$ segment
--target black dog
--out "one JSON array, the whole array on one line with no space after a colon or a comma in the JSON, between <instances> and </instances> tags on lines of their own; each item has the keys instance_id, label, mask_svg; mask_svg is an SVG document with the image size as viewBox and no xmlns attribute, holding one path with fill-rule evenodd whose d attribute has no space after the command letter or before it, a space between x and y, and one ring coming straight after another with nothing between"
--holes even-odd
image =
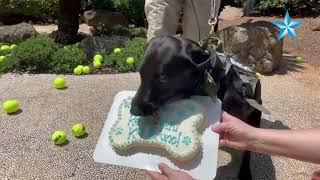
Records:
<instances>
[{"instance_id":1,"label":"black dog","mask_svg":"<svg viewBox=\"0 0 320 180\"><path fill-rule=\"evenodd\" d=\"M252 80L256 80L253 87L249 82L244 82L240 77L239 72L235 65L227 66L224 60L212 51L203 50L198 44L190 40L169 36L153 38L149 43L145 53L144 60L140 68L141 84L132 102L131 113L138 116L147 116L156 113L159 107L169 102L184 98L188 98L193 95L207 95L207 91L202 90L207 78L206 73L209 71L212 77L217 84L218 88L217 92L217 96L222 102L223 110L255 127L259 127L261 118L261 112L258 105L262 104L261 95L261 88L260 81L255 77L255 73L248 73ZM249 158L250 152L244 154L244 160L239 175L240 179L250 179ZM252 107L253 103L258 109Z\"/></svg>"}]
</instances>

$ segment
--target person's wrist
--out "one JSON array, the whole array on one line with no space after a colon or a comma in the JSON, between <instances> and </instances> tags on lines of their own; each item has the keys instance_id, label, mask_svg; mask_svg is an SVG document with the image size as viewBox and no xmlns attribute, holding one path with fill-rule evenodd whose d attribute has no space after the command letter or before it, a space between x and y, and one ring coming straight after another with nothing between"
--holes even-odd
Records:
<instances>
[{"instance_id":1,"label":"person's wrist","mask_svg":"<svg viewBox=\"0 0 320 180\"><path fill-rule=\"evenodd\" d=\"M257 128L253 127L249 132L249 134L247 146L246 150L251 151L257 152L255 151L257 151L257 147L258 147L260 143L259 138L261 129L259 128Z\"/></svg>"}]
</instances>

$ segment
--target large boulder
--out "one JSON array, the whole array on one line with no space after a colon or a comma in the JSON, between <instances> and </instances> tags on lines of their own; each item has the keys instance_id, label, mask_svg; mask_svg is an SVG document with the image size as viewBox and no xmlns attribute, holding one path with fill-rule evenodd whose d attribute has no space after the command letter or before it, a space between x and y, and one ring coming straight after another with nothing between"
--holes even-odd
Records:
<instances>
[{"instance_id":1,"label":"large boulder","mask_svg":"<svg viewBox=\"0 0 320 180\"><path fill-rule=\"evenodd\" d=\"M0 41L3 42L13 43L20 42L32 36L37 34L37 32L34 27L30 24L26 23L22 23L18 24L9 26L0 27Z\"/></svg>"},{"instance_id":2,"label":"large boulder","mask_svg":"<svg viewBox=\"0 0 320 180\"><path fill-rule=\"evenodd\" d=\"M313 20L313 31L320 31L320 16L319 16Z\"/></svg>"},{"instance_id":3,"label":"large boulder","mask_svg":"<svg viewBox=\"0 0 320 180\"><path fill-rule=\"evenodd\" d=\"M96 36L92 37L88 37L82 40L81 43L88 58L92 58L93 57L95 53L103 53L101 54L107 53L115 47L123 44L129 40L129 38L124 36L117 36L105 37Z\"/></svg>"},{"instance_id":4,"label":"large boulder","mask_svg":"<svg viewBox=\"0 0 320 180\"><path fill-rule=\"evenodd\" d=\"M282 59L283 49L283 39L277 41L278 32L278 28L270 22L264 21L259 21L251 23L245 23L239 26L231 26L216 32L221 41L221 44L219 44L218 51L231 55L237 60L242 63L251 67L257 71L261 73L270 73L279 67L280 61Z\"/></svg>"},{"instance_id":5,"label":"large boulder","mask_svg":"<svg viewBox=\"0 0 320 180\"><path fill-rule=\"evenodd\" d=\"M94 11L90 10L91 11L85 11L84 14L84 19L87 25L95 27L99 25L99 24L103 24L112 27L119 25L123 26L127 26L128 25L128 21L125 16L118 12L113 12L105 10L98 10Z\"/></svg>"}]
</instances>

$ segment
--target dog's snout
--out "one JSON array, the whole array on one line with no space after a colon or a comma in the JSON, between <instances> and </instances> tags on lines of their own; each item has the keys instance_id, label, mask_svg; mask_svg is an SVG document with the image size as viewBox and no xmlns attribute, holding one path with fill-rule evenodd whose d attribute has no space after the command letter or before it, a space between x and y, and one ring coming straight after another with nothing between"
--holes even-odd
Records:
<instances>
[{"instance_id":1,"label":"dog's snout","mask_svg":"<svg viewBox=\"0 0 320 180\"><path fill-rule=\"evenodd\" d=\"M131 107L130 112L132 115L139 116L145 116L152 115L155 109L154 108L153 104L149 103L145 103L147 104L133 104Z\"/></svg>"},{"instance_id":2,"label":"dog's snout","mask_svg":"<svg viewBox=\"0 0 320 180\"><path fill-rule=\"evenodd\" d=\"M142 109L141 109L137 106L132 106L130 110L130 113L135 116L142 116L143 114Z\"/></svg>"}]
</instances>

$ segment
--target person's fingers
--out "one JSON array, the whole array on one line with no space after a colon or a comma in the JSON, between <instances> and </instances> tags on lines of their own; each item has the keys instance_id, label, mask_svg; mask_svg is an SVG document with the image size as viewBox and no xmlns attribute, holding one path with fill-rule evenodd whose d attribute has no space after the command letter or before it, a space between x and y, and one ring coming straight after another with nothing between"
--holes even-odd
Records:
<instances>
[{"instance_id":1,"label":"person's fingers","mask_svg":"<svg viewBox=\"0 0 320 180\"><path fill-rule=\"evenodd\" d=\"M147 173L152 180L167 180L167 177L158 172L152 171L147 171Z\"/></svg>"},{"instance_id":2,"label":"person's fingers","mask_svg":"<svg viewBox=\"0 0 320 180\"><path fill-rule=\"evenodd\" d=\"M234 119L235 117L224 111L222 114L222 122L224 122Z\"/></svg>"},{"instance_id":3,"label":"person's fingers","mask_svg":"<svg viewBox=\"0 0 320 180\"><path fill-rule=\"evenodd\" d=\"M226 147L238 149L243 150L245 150L245 145L243 143L235 142L231 141L227 139L221 139L219 142L220 147Z\"/></svg>"},{"instance_id":4,"label":"person's fingers","mask_svg":"<svg viewBox=\"0 0 320 180\"><path fill-rule=\"evenodd\" d=\"M220 124L215 124L211 126L211 130L219 134L220 134L225 131L228 127L229 126L225 123L218 123Z\"/></svg>"},{"instance_id":5,"label":"person's fingers","mask_svg":"<svg viewBox=\"0 0 320 180\"><path fill-rule=\"evenodd\" d=\"M168 176L174 172L175 170L171 168L166 164L164 163L160 163L159 166L160 171L161 169L162 174L166 175L167 176Z\"/></svg>"}]
</instances>

